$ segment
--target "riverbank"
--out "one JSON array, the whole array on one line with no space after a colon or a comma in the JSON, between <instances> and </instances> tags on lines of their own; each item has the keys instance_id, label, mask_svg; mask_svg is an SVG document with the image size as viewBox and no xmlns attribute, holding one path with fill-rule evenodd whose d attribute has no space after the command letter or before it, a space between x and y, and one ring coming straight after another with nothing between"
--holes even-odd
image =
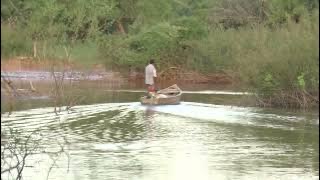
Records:
<instances>
[{"instance_id":1,"label":"riverbank","mask_svg":"<svg viewBox=\"0 0 320 180\"><path fill-rule=\"evenodd\" d=\"M86 84L85 88L92 86L104 90L143 90L145 89L143 72L130 69L125 70L108 69L104 64L95 64L87 65L77 64L73 62L57 61L39 61L32 58L24 57L17 57L13 59L1 60L1 67L2 85L1 90L5 95L7 92L3 82L5 80L11 84L14 89L25 97L37 99L44 97L50 97L54 89L61 88L64 83L64 87L73 86L77 84ZM231 76L226 74L202 74L198 72L187 71L179 68L169 68L165 71L160 71L157 83L159 89L167 87L173 84L178 84L183 90L188 91L219 90L218 91L240 92L248 91L248 88L241 88L241 83ZM240 102L234 104L252 106L291 108L311 108L318 107L319 103L319 94L306 94L299 92L292 94L288 92L274 93L271 98L270 95L256 94L253 90L250 93L255 96L242 98Z\"/></svg>"},{"instance_id":2,"label":"riverbank","mask_svg":"<svg viewBox=\"0 0 320 180\"><path fill-rule=\"evenodd\" d=\"M17 57L12 59L1 60L1 71L3 75L7 75L13 78L23 79L28 80L50 80L50 75L54 70L58 74L65 72L68 79L83 80L110 80L115 81L120 83L125 80L138 82L143 81L144 77L144 71L135 71L131 69L123 70L117 70L107 69L105 65L101 64L97 64L85 65L77 64L73 62L53 61L48 60L42 61L35 60L30 57ZM193 72L181 69L174 68L170 69L162 70L164 71L159 70L159 81L163 82L174 83L216 84L219 85L230 85L234 83L234 81L230 75L225 74L221 73L209 74L202 74L198 72L193 71Z\"/></svg>"}]
</instances>

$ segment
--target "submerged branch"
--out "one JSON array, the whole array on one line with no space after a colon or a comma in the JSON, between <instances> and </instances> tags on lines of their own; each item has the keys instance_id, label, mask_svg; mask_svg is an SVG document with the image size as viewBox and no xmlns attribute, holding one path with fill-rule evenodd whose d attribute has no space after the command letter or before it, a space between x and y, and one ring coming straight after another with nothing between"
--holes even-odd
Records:
<instances>
[{"instance_id":1,"label":"submerged branch","mask_svg":"<svg viewBox=\"0 0 320 180\"><path fill-rule=\"evenodd\" d=\"M282 90L275 92L270 95L265 95L261 94L256 95L257 105L260 106L267 107L271 107L300 108L304 109L319 106L319 96L313 95L304 90L296 91L298 90L290 91L285 91Z\"/></svg>"}]
</instances>

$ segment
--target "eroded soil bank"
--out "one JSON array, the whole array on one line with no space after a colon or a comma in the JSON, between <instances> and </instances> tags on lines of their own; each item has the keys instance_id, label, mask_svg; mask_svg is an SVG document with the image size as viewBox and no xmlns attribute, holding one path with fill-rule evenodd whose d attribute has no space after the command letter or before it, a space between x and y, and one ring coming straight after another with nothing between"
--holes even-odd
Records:
<instances>
[{"instance_id":1,"label":"eroded soil bank","mask_svg":"<svg viewBox=\"0 0 320 180\"><path fill-rule=\"evenodd\" d=\"M14 59L6 60L1 60L1 70L2 76L10 77L10 79L33 80L42 80L44 81L52 79L52 72L55 72L55 76L62 77L62 75L65 79L82 80L106 80L114 82L123 83L127 81L140 83L144 78L144 72L136 71L128 69L121 72L111 69L107 70L106 66L102 64L82 65L71 62L51 61L40 61L25 57L19 57ZM233 85L233 78L225 74L221 73L217 74L206 74L206 75L196 72L192 72L177 68L168 69L163 71L159 70L159 76L158 81L162 83L164 82L169 84L176 83L184 84L185 83L200 84Z\"/></svg>"},{"instance_id":2,"label":"eroded soil bank","mask_svg":"<svg viewBox=\"0 0 320 180\"><path fill-rule=\"evenodd\" d=\"M126 71L119 71L108 69L102 64L83 65L58 61L40 61L29 58L20 57L13 59L1 61L1 96L15 96L19 99L35 99L50 98L58 96L58 94L63 94L71 92L75 89L81 89L110 90L124 89L141 90L145 90L144 77L144 72L134 71L129 69ZM195 72L188 72L177 69L170 69L163 73L159 73L159 77L157 80L157 89L161 89L169 86L173 84L178 84L184 91L188 91L192 90L196 91L211 90L228 90L233 91L235 86L232 81L232 78L226 75L218 74L205 75Z\"/></svg>"}]
</instances>

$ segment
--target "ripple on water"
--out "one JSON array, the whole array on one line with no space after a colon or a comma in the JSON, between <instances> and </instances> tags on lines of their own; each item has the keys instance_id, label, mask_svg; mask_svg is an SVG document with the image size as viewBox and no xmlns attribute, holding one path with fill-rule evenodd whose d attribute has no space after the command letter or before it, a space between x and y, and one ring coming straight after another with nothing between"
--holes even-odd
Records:
<instances>
[{"instance_id":1,"label":"ripple on water","mask_svg":"<svg viewBox=\"0 0 320 180\"><path fill-rule=\"evenodd\" d=\"M183 102L179 105L171 106L170 105L160 106L143 106L138 103L112 103L88 105L82 105L73 107L72 111L61 111L58 116L54 113L52 107L27 110L25 111L18 111L9 116L3 115L2 120L3 125L16 127L19 128L34 129L58 123L69 123L82 121L90 119L94 119L99 115L99 120L95 123L99 124L108 121L112 124L112 123L121 121L133 115L136 116L140 116L140 118L136 118L136 121L143 121L142 114L141 112L152 112L146 115L149 117L156 117L159 113L163 113L192 119L204 120L212 122L237 124L253 126L261 126L271 128L282 128L292 130L293 127L289 124L300 122L305 120L305 117L291 116L286 116L282 115L261 113L260 108L249 108L208 104L188 102ZM104 118L103 114L109 114L114 111L118 112L113 113L111 117ZM319 122L315 120L314 123Z\"/></svg>"},{"instance_id":2,"label":"ripple on water","mask_svg":"<svg viewBox=\"0 0 320 180\"><path fill-rule=\"evenodd\" d=\"M45 138L44 147L48 149L54 149L53 141L68 138L68 147L71 157L70 171L67 173L61 169L49 176L55 179L125 179L133 176L139 179L193 179L197 178L210 179L257 179L260 174L278 179L283 179L296 176L308 179L318 172L318 165L314 160L319 150L315 135L304 129L309 126L313 130L319 127L313 123L310 124L306 117L302 116L265 113L262 109L237 107L187 102L183 102L179 105L171 106L143 106L138 103L111 103L75 106L70 112L64 111L57 116L52 107L13 112L12 116L2 116L2 127L7 128L12 127L20 130L22 134L26 134L38 128ZM46 162L34 168L26 168L26 176L34 177L41 168L49 166ZM67 166L65 158L61 158L57 163L63 168ZM38 161L46 158L35 155L31 160Z\"/></svg>"}]
</instances>

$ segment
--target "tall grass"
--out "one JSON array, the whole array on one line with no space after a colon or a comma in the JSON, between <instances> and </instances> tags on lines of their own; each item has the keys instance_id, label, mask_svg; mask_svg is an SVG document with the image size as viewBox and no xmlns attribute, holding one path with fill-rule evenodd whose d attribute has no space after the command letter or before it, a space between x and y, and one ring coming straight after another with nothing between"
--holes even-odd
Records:
<instances>
[{"instance_id":1,"label":"tall grass","mask_svg":"<svg viewBox=\"0 0 320 180\"><path fill-rule=\"evenodd\" d=\"M262 99L268 99L267 105L305 106L310 103L314 103L318 104L319 89L319 21L313 20L318 17L318 13L311 16L306 16L298 23L289 20L285 26L271 29L260 25L251 27L247 27L236 30L224 31L212 31L210 37L207 42L208 46L223 48L225 43L226 50L222 53L216 50L212 59L212 64L219 64L224 59L223 65L232 70L240 81L255 89Z\"/></svg>"},{"instance_id":2,"label":"tall grass","mask_svg":"<svg viewBox=\"0 0 320 180\"><path fill-rule=\"evenodd\" d=\"M91 41L86 41L84 42L79 42L75 43L72 47L68 47L68 52L66 52L66 46L62 44L54 43L47 45L47 58L46 60L54 59L55 60L64 60L68 58L67 56L69 55L69 60L72 62L83 65L88 65L92 64L103 63L102 59L100 57L98 52L98 48L97 44Z\"/></svg>"},{"instance_id":3,"label":"tall grass","mask_svg":"<svg viewBox=\"0 0 320 180\"><path fill-rule=\"evenodd\" d=\"M226 30L217 28L209 30L208 38L203 40L186 41L183 43L190 47L188 51L183 51L184 55L180 55L184 60L183 66L205 72L226 72L233 76L235 80L257 92L263 105L296 106L302 107L318 105L319 93L319 13L315 11L312 15L306 14L297 23L289 18L285 24L274 27L270 27L263 24L252 25L239 28Z\"/></svg>"},{"instance_id":4,"label":"tall grass","mask_svg":"<svg viewBox=\"0 0 320 180\"><path fill-rule=\"evenodd\" d=\"M8 24L1 24L1 59L4 58L8 58L16 56L28 56L32 55L32 42L30 38L24 30L17 27L14 27Z\"/></svg>"},{"instance_id":5,"label":"tall grass","mask_svg":"<svg viewBox=\"0 0 320 180\"><path fill-rule=\"evenodd\" d=\"M234 39L234 43L232 46L234 64L233 68L238 72L241 79L248 84L258 87L264 87L265 80L266 76L272 77L274 88L281 89L289 89L296 88L298 77L304 74L304 81L306 81L306 88L314 90L318 88L319 82L319 33L318 22L312 22L306 16L301 23L297 24L289 21L286 27L279 28L270 30L265 27L259 27L252 29L244 29L234 33L230 34L230 38Z\"/></svg>"},{"instance_id":6,"label":"tall grass","mask_svg":"<svg viewBox=\"0 0 320 180\"><path fill-rule=\"evenodd\" d=\"M78 41L72 45L64 44L60 42L53 38L48 37L47 39L36 41L36 48L37 56L34 60L64 60L67 58L66 47L68 47L69 51L70 60L77 63L86 65L89 64L103 63L102 59L98 51L98 46L96 42L92 41ZM10 59L19 56L33 57L34 49L34 41L29 37L27 32L17 26L13 26L3 23L1 26L1 60Z\"/></svg>"}]
</instances>

